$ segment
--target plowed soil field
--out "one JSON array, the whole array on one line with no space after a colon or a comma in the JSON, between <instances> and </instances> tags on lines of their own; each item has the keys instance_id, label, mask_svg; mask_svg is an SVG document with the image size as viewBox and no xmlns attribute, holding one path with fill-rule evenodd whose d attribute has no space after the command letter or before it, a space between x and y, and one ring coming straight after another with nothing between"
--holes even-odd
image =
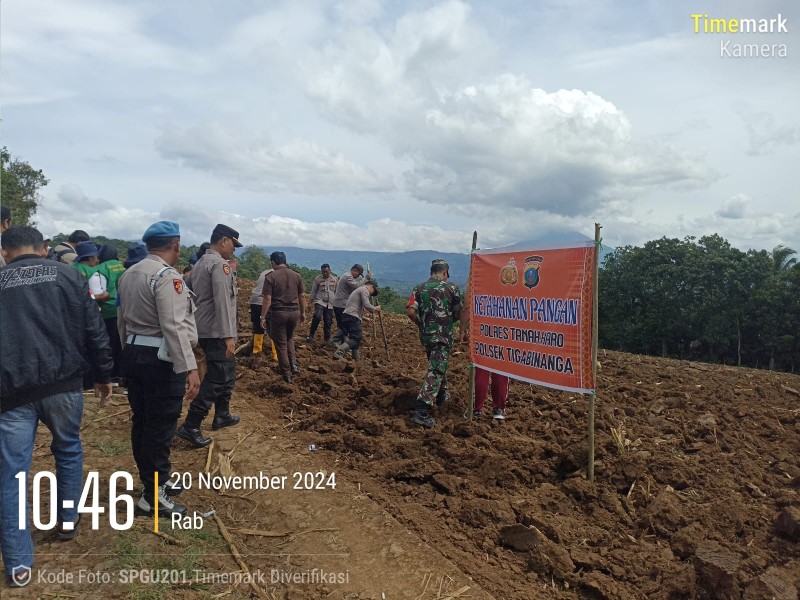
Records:
<instances>
[{"instance_id":1,"label":"plowed soil field","mask_svg":"<svg viewBox=\"0 0 800 600\"><path fill-rule=\"evenodd\" d=\"M139 518L134 532L85 531L66 545L37 532L37 565L119 569L125 544L143 546L145 555L193 556L198 573L188 584L149 587L113 584L51 586L41 583L17 592L2 588L3 597L35 597L54 590L80 597L222 597L387 599L484 598L509 599L668 599L699 598L796 599L800 578L800 378L796 375L599 351L595 482L586 479L588 403L584 396L511 382L507 421L464 421L469 363L464 345L456 350L449 369L451 401L437 413L436 428L425 431L408 419L427 363L414 326L402 316L383 315L389 357L380 327L366 322L361 361L335 361L320 338L307 344L308 320L296 335L301 372L290 386L282 381L270 356L240 357L232 410L243 418L239 427L205 433L216 439L209 470L218 473L287 475L286 489L249 491L189 489L183 497L191 510L206 511L213 505L230 538L226 541L216 520L209 518L200 532L173 532L181 547L153 535ZM104 456L98 439L125 440L127 421L122 398L119 407L93 414L85 432L87 469L135 471L129 451ZM203 473L209 453L176 442L173 457L175 471ZM273 573L308 573L313 569L347 574L348 582L269 580ZM201 581L202 573L241 572L266 572L266 583ZM241 283L240 330L246 342L248 282ZM325 474L307 490L292 489L297 473ZM35 468L48 469L45 432L39 437ZM243 562L234 562L231 541ZM336 489L324 485L334 473Z\"/></svg>"}]
</instances>

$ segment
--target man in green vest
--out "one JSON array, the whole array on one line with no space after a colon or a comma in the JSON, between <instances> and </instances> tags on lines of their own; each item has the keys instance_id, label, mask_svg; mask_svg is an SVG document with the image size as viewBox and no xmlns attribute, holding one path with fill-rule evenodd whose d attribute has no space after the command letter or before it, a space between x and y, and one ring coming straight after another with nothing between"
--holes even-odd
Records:
<instances>
[{"instance_id":1,"label":"man in green vest","mask_svg":"<svg viewBox=\"0 0 800 600\"><path fill-rule=\"evenodd\" d=\"M121 378L123 374L121 362L122 350L117 325L117 287L119 279L125 271L125 266L118 258L118 253L116 247L109 245L102 245L99 249L99 265L96 272L99 278L98 283L102 291L108 293L108 299L100 304L100 311L110 338L114 363L113 378Z\"/></svg>"},{"instance_id":2,"label":"man in green vest","mask_svg":"<svg viewBox=\"0 0 800 600\"><path fill-rule=\"evenodd\" d=\"M92 278L95 276L99 262L99 251L97 245L90 241L84 241L77 244L76 251L76 257L72 264L78 270L85 276L90 285L90 292L93 298L98 302L103 302L108 299L108 295L102 292L98 293L92 289ZM95 284L95 290L100 289Z\"/></svg>"}]
</instances>

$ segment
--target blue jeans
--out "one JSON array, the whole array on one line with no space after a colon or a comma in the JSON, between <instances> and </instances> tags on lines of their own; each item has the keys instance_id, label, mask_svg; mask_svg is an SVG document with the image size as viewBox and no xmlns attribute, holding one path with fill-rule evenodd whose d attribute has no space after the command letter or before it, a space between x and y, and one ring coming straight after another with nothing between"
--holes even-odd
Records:
<instances>
[{"instance_id":1,"label":"blue jeans","mask_svg":"<svg viewBox=\"0 0 800 600\"><path fill-rule=\"evenodd\" d=\"M52 433L53 440L50 447L56 463L58 522L76 521L83 476L83 455L80 437L80 429L83 411L83 395L81 390L57 394L32 402L0 414L0 550L6 572L10 574L13 568L21 565L29 567L33 565L33 545L27 516L31 497L26 508L26 529L19 529L19 482L15 475L20 472L26 472L26 490L38 420L42 421ZM73 509L62 508L63 500L73 500ZM47 501L42 499L42 510L46 509ZM47 513L43 512L42 520L47 521Z\"/></svg>"}]
</instances>

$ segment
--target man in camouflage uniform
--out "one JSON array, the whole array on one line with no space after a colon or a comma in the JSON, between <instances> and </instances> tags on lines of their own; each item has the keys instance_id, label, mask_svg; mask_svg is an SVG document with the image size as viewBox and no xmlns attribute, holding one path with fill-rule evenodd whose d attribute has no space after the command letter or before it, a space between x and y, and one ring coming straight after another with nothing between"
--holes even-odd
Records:
<instances>
[{"instance_id":1,"label":"man in camouflage uniform","mask_svg":"<svg viewBox=\"0 0 800 600\"><path fill-rule=\"evenodd\" d=\"M459 319L462 308L462 296L458 286L454 283L447 281L449 274L449 265L443 259L437 259L432 262L429 280L416 286L413 293L413 299L407 306L407 315L420 327L420 337L429 361L428 369L417 400L417 406L412 417L413 422L431 428L435 425L435 419L430 414L435 400L437 406L441 406L448 400L446 374L448 362L453 343L453 325Z\"/></svg>"}]
</instances>

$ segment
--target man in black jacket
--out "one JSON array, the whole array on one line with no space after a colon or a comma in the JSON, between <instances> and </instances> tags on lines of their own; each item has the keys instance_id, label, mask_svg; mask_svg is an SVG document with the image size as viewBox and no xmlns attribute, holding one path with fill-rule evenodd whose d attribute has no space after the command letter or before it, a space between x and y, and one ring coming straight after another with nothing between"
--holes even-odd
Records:
<instances>
[{"instance_id":1,"label":"man in black jacket","mask_svg":"<svg viewBox=\"0 0 800 600\"><path fill-rule=\"evenodd\" d=\"M31 227L12 227L2 235L2 252L7 264L0 272L0 550L10 585L20 587L30 582L33 559L33 545L27 520L22 528L19 523L20 505L18 472L26 473L23 483L26 488L38 421L42 421L53 434L51 450L56 461L58 537L65 540L73 538L80 515L77 510L81 494L83 461L80 430L83 408L82 380L84 372L91 369L96 394L103 406L111 394L110 380L113 364L109 339L95 301L90 298L87 281L75 268L44 258L43 234Z\"/></svg>"}]
</instances>

